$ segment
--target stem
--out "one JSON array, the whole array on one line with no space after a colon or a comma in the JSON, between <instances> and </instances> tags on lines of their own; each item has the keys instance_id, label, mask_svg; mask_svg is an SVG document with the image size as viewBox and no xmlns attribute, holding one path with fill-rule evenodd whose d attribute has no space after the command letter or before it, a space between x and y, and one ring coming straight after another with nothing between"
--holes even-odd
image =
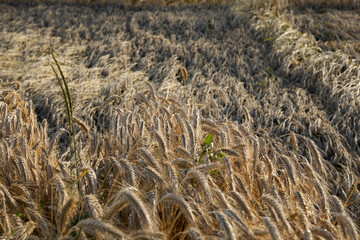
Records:
<instances>
[{"instance_id":1,"label":"stem","mask_svg":"<svg viewBox=\"0 0 360 240\"><path fill-rule=\"evenodd\" d=\"M67 114L68 118L69 133L70 141L70 160L71 162L73 151L74 153L75 162L76 176L78 180L79 178L79 168L78 164L80 159L80 164L82 165L81 159L80 158L78 159L77 151L77 147L75 137L75 132L73 120L73 110L72 101L69 88L68 87L67 82L64 75L62 70L52 51L51 47L49 47L50 52L60 74L60 78L54 67L51 64L51 67L56 77L61 88L66 107ZM70 176L72 179L72 172L70 168ZM70 164L71 167L74 164Z\"/></svg>"}]
</instances>

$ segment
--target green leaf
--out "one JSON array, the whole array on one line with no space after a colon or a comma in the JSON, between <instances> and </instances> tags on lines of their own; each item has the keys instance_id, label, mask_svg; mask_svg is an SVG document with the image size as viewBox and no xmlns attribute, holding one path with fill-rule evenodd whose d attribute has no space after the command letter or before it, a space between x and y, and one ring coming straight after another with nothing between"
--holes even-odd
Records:
<instances>
[{"instance_id":1,"label":"green leaf","mask_svg":"<svg viewBox=\"0 0 360 240\"><path fill-rule=\"evenodd\" d=\"M274 39L277 39L278 37L279 36L275 36L273 37L267 38L264 40L265 42L270 41Z\"/></svg>"},{"instance_id":2,"label":"green leaf","mask_svg":"<svg viewBox=\"0 0 360 240\"><path fill-rule=\"evenodd\" d=\"M204 143L209 147L210 147L213 140L213 135L212 134L208 134L205 139Z\"/></svg>"}]
</instances>

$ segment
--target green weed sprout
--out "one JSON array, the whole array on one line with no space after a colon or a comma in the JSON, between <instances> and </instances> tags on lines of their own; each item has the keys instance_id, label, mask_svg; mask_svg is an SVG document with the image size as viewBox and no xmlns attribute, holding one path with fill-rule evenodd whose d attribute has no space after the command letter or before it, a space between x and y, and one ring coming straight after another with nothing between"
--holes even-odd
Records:
<instances>
[{"instance_id":1,"label":"green weed sprout","mask_svg":"<svg viewBox=\"0 0 360 240\"><path fill-rule=\"evenodd\" d=\"M223 157L226 155L226 154L221 151L219 152L215 152L213 148L212 149L213 136L212 134L208 134L205 139L201 146L203 150L200 155L197 155L195 159L195 163L203 163L204 161L204 156L207 155L208 155L208 159L212 162L216 160L220 161L221 162Z\"/></svg>"}]
</instances>

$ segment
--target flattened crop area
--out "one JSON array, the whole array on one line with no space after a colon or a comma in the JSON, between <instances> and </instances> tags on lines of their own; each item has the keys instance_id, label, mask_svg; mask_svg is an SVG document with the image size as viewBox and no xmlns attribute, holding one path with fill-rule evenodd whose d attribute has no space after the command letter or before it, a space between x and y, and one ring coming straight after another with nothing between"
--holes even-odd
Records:
<instances>
[{"instance_id":1,"label":"flattened crop area","mask_svg":"<svg viewBox=\"0 0 360 240\"><path fill-rule=\"evenodd\" d=\"M310 9L294 11L292 15L231 5L137 6L62 3L24 4L0 3L0 166L0 237L62 239L82 238L97 239L282 239L358 239L359 217L360 103L359 38L359 10L324 9L320 12ZM68 121L61 89L50 65L58 71L49 51L50 46L66 78L71 95L75 127L76 150L70 148Z\"/></svg>"}]
</instances>

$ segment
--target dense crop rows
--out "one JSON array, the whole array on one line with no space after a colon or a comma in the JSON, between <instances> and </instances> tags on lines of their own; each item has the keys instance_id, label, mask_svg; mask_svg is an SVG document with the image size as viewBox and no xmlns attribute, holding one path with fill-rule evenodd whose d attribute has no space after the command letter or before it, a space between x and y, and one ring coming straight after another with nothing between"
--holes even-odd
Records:
<instances>
[{"instance_id":1,"label":"dense crop rows","mask_svg":"<svg viewBox=\"0 0 360 240\"><path fill-rule=\"evenodd\" d=\"M144 6L56 3L40 4L0 3L0 166L0 237L19 239L310 239L358 239L359 214L358 181L360 146L359 69L358 26L350 21L359 18L357 0L346 7L335 3L326 5L274 1L265 8L259 2L224 5L210 4L175 6L148 5ZM63 96L51 65L58 74L61 67L66 78L72 102L73 116L68 119ZM70 145L71 122L75 125L75 145ZM341 29L337 28L344 16L350 20ZM58 67L50 56L49 45L59 63Z\"/></svg>"}]
</instances>

